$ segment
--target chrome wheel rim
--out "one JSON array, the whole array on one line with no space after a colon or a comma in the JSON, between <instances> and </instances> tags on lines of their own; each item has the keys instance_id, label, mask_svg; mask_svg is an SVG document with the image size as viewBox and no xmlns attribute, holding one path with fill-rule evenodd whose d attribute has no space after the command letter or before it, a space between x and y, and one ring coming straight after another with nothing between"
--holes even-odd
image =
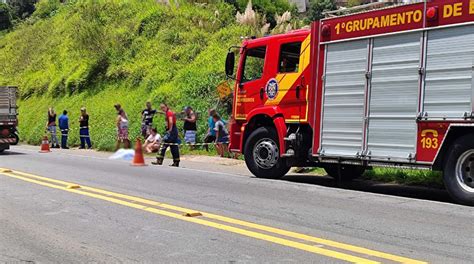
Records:
<instances>
[{"instance_id":1,"label":"chrome wheel rim","mask_svg":"<svg viewBox=\"0 0 474 264\"><path fill-rule=\"evenodd\" d=\"M462 188L468 192L473 193L474 191L474 150L469 150L462 154L459 158L456 165L456 179L458 183Z\"/></svg>"},{"instance_id":2,"label":"chrome wheel rim","mask_svg":"<svg viewBox=\"0 0 474 264\"><path fill-rule=\"evenodd\" d=\"M253 150L254 160L258 167L265 169L271 169L277 164L279 156L279 150L276 142L269 138L265 138L258 141Z\"/></svg>"}]
</instances>

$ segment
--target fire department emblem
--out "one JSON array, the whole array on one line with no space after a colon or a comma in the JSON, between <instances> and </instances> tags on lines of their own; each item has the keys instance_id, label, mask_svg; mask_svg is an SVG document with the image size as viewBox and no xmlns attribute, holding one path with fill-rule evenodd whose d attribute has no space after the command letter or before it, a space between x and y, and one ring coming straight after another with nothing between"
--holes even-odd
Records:
<instances>
[{"instance_id":1,"label":"fire department emblem","mask_svg":"<svg viewBox=\"0 0 474 264\"><path fill-rule=\"evenodd\" d=\"M272 78L267 82L265 91L267 96L269 100L272 100L276 98L278 94L279 86L278 88L278 83L276 79Z\"/></svg>"}]
</instances>

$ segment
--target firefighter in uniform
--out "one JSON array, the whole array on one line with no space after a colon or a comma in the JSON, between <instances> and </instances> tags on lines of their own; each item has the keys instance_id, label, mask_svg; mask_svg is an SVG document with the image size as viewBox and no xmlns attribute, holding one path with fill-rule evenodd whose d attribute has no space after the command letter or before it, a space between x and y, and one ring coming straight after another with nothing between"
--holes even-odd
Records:
<instances>
[{"instance_id":1,"label":"firefighter in uniform","mask_svg":"<svg viewBox=\"0 0 474 264\"><path fill-rule=\"evenodd\" d=\"M166 133L165 134L162 141L163 143L160 150L157 155L157 161L151 163L154 165L162 165L168 145L170 147L173 158L173 162L171 166L179 167L180 157L179 153L178 138L178 130L176 124L176 117L175 113L170 110L168 106L164 103L160 104L160 108L165 114Z\"/></svg>"}]
</instances>

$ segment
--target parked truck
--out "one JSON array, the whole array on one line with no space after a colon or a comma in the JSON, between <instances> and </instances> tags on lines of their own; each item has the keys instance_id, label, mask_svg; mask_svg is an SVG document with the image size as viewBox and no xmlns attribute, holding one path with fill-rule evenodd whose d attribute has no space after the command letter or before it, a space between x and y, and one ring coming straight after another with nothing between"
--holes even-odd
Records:
<instances>
[{"instance_id":1,"label":"parked truck","mask_svg":"<svg viewBox=\"0 0 474 264\"><path fill-rule=\"evenodd\" d=\"M346 180L358 177L367 169L377 166L428 169L442 171L447 192L460 203L474 206L474 0L432 0L323 19L312 23L311 29L293 31L285 34L246 39L238 49L240 57L234 75L235 49L231 48L226 59L226 75L235 79L233 110L230 137L230 150L244 154L247 167L256 177L279 178L285 175L292 166L315 166L324 168L330 176Z\"/></svg>"},{"instance_id":2,"label":"parked truck","mask_svg":"<svg viewBox=\"0 0 474 264\"><path fill-rule=\"evenodd\" d=\"M18 122L17 115L17 107L16 103L17 89L16 87L6 86L0 86L0 152L10 148L8 146L18 144L19 140L17 129Z\"/></svg>"}]
</instances>

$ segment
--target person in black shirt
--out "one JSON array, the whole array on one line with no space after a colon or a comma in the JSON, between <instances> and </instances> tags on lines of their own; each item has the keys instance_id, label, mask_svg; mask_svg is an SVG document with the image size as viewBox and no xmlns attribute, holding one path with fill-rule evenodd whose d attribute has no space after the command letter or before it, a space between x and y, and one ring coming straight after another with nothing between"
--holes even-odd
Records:
<instances>
[{"instance_id":1,"label":"person in black shirt","mask_svg":"<svg viewBox=\"0 0 474 264\"><path fill-rule=\"evenodd\" d=\"M186 106L184 109L185 117L183 118L184 124L183 128L185 137L185 142L186 144L195 144L196 142L197 125L196 122L196 115L193 110L191 106ZM194 147L191 145L191 151Z\"/></svg>"},{"instance_id":2,"label":"person in black shirt","mask_svg":"<svg viewBox=\"0 0 474 264\"><path fill-rule=\"evenodd\" d=\"M142 121L141 132L142 136L146 139L150 134L150 130L152 127L153 123L153 119L154 115L158 112L156 111L158 110L152 109L152 105L151 102L146 102L146 107L142 112Z\"/></svg>"},{"instance_id":3,"label":"person in black shirt","mask_svg":"<svg viewBox=\"0 0 474 264\"><path fill-rule=\"evenodd\" d=\"M88 115L85 107L81 107L81 115L79 120L80 126L80 138L81 144L80 149L85 149L85 144L87 143L88 148L91 149L92 147L89 131L89 115Z\"/></svg>"},{"instance_id":4,"label":"person in black shirt","mask_svg":"<svg viewBox=\"0 0 474 264\"><path fill-rule=\"evenodd\" d=\"M58 139L56 134L57 132L56 118L57 116L53 108L51 106L48 110L48 121L46 127L48 132L50 132L51 136L51 144L52 144L51 148L59 148L59 144Z\"/></svg>"}]
</instances>

